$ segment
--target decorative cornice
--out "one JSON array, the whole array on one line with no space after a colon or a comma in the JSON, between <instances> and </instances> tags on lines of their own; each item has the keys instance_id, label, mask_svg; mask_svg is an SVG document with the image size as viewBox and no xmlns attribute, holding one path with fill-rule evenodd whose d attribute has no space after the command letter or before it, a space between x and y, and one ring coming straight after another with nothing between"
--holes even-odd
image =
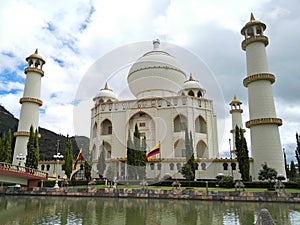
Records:
<instances>
[{"instance_id":1,"label":"decorative cornice","mask_svg":"<svg viewBox=\"0 0 300 225\"><path fill-rule=\"evenodd\" d=\"M14 135L15 137L20 136L29 137L30 136L30 132L24 131L16 131L18 132L14 132Z\"/></svg>"},{"instance_id":2,"label":"decorative cornice","mask_svg":"<svg viewBox=\"0 0 300 225\"><path fill-rule=\"evenodd\" d=\"M267 73L258 73L260 74L256 74L246 77L243 81L243 85L246 87L248 87L249 83L254 82L252 81L263 80L267 80L271 82L272 85L275 81L275 76L273 74Z\"/></svg>"},{"instance_id":3,"label":"decorative cornice","mask_svg":"<svg viewBox=\"0 0 300 225\"><path fill-rule=\"evenodd\" d=\"M128 74L128 77L132 75L134 73L140 71L151 69L170 69L181 73L185 76L186 76L184 72L181 70L173 67L165 66L148 66L150 67L145 67L137 69Z\"/></svg>"},{"instance_id":4,"label":"decorative cornice","mask_svg":"<svg viewBox=\"0 0 300 225\"><path fill-rule=\"evenodd\" d=\"M243 50L245 50L248 45L254 42L262 42L266 45L264 46L267 46L269 42L268 39L268 37L262 35L260 36L252 36L248 38L247 38L242 42L242 46L241 44Z\"/></svg>"},{"instance_id":5,"label":"decorative cornice","mask_svg":"<svg viewBox=\"0 0 300 225\"><path fill-rule=\"evenodd\" d=\"M44 71L40 69L31 67L27 67L24 71L25 75L26 74L29 72L34 72L39 73L43 78L44 74Z\"/></svg>"},{"instance_id":6,"label":"decorative cornice","mask_svg":"<svg viewBox=\"0 0 300 225\"><path fill-rule=\"evenodd\" d=\"M231 129L230 132L231 133L235 133L235 129ZM245 133L247 131L244 129L242 129L243 133Z\"/></svg>"},{"instance_id":7,"label":"decorative cornice","mask_svg":"<svg viewBox=\"0 0 300 225\"><path fill-rule=\"evenodd\" d=\"M25 97L21 98L19 102L22 104L25 102L29 102L39 104L37 105L42 106L43 102L39 99L30 97Z\"/></svg>"},{"instance_id":8,"label":"decorative cornice","mask_svg":"<svg viewBox=\"0 0 300 225\"><path fill-rule=\"evenodd\" d=\"M243 113L243 109L232 109L231 111L230 109L230 114L231 114L235 112Z\"/></svg>"},{"instance_id":9,"label":"decorative cornice","mask_svg":"<svg viewBox=\"0 0 300 225\"><path fill-rule=\"evenodd\" d=\"M280 126L282 125L282 120L278 118L260 118L258 119L254 119L246 122L246 127L249 128L253 126L259 125L270 124L274 124Z\"/></svg>"}]
</instances>

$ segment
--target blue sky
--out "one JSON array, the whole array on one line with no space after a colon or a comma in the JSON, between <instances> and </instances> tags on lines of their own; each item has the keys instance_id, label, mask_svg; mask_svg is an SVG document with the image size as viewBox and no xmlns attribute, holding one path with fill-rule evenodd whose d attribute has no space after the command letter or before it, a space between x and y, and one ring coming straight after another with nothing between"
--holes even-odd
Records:
<instances>
[{"instance_id":1,"label":"blue sky","mask_svg":"<svg viewBox=\"0 0 300 225\"><path fill-rule=\"evenodd\" d=\"M242 82L246 75L245 53L241 49L240 45L243 38L239 32L244 24L249 21L250 13L254 13L256 19L260 20L268 26L265 35L269 36L270 43L267 50L270 72L276 76L276 81L273 87L278 117L283 119L283 125L280 129L282 145L291 160L294 156L295 142L295 133L300 129L300 100L299 95L300 79L299 75L300 67L299 61L300 57L300 32L298 28L300 23L300 4L297 0L285 1L281 0L225 1L192 0L182 1L178 0L144 1L133 0L123 1L114 0L88 1L75 0L53 1L13 0L1 2L0 59L0 103L18 118L20 109L19 99L22 95L25 78L23 71L26 66L25 58L34 52L37 47L41 56L45 59L46 63L44 67L45 75L42 79L42 89L41 98L44 103L41 109L40 126L65 135L81 134L74 132L73 119L73 107L78 86L85 74L94 62L112 50L127 44L143 41L151 41L158 38L163 42L171 43L187 49L195 54L205 62L217 79L223 92L225 103L225 110L229 110L229 103L235 94L243 103L244 114L242 119L245 123L248 119L247 96L247 89L243 87ZM226 131L220 145L221 152L228 152L228 139L232 137ZM229 132L231 123L229 113L219 120L224 120ZM119 84L109 84L112 89L117 88ZM195 73L196 78L201 81L201 74ZM247 129L246 136L250 145L249 131ZM99 83L99 89L104 87L104 83ZM87 131L82 132L88 136Z\"/></svg>"}]
</instances>

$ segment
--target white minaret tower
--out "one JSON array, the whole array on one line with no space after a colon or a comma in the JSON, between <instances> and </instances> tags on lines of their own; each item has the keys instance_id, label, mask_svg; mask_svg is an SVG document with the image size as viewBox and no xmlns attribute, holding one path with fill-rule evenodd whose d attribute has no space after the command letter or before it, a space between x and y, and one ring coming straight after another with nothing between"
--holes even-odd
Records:
<instances>
[{"instance_id":1,"label":"white minaret tower","mask_svg":"<svg viewBox=\"0 0 300 225\"><path fill-rule=\"evenodd\" d=\"M241 107L242 102L235 97L237 96L234 96L234 98L229 105L231 106L230 114L232 115L232 130L230 131L232 134L233 149L232 149L231 153L235 153L236 149L235 140L235 127L238 126L238 127L243 129L244 133L245 131L243 128L242 116L243 110Z\"/></svg>"},{"instance_id":2,"label":"white minaret tower","mask_svg":"<svg viewBox=\"0 0 300 225\"><path fill-rule=\"evenodd\" d=\"M27 155L27 144L29 135L29 131L32 124L34 129L38 129L39 123L39 108L42 104L42 101L40 100L41 84L41 79L44 75L42 68L45 62L39 54L38 56L38 50L36 50L35 53L26 58L28 65L24 72L26 75L26 79L24 91L23 96L20 100L21 105L22 103L21 109L20 118L17 132L15 132L16 141L15 146L13 160L13 164L17 165L20 161L20 155L25 156ZM20 164L24 167L25 160Z\"/></svg>"},{"instance_id":3,"label":"white minaret tower","mask_svg":"<svg viewBox=\"0 0 300 225\"><path fill-rule=\"evenodd\" d=\"M252 172L252 179L257 180L259 171L262 167L261 165L265 163L270 167L275 168L278 174L285 174L284 163L278 126L282 126L282 120L276 117L276 113L274 104L274 100L272 90L272 85L275 81L275 76L269 72L265 48L268 44L268 38L263 33L266 28L265 24L255 19L252 13L251 14L250 21L242 28L241 33L245 38L242 44L242 49L246 51L247 75L243 82L244 86L248 88L248 97L250 120L246 122L246 127L250 128L251 142L251 150L254 161Z\"/></svg>"}]
</instances>

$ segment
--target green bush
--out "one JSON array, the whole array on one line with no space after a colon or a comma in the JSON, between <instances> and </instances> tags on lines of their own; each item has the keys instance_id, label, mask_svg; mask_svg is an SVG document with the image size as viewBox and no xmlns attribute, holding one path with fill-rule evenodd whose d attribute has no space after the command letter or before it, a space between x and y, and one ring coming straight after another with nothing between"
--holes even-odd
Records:
<instances>
[{"instance_id":1,"label":"green bush","mask_svg":"<svg viewBox=\"0 0 300 225\"><path fill-rule=\"evenodd\" d=\"M223 176L219 182L219 186L221 187L232 188L233 186L234 180L232 176L224 176L224 178Z\"/></svg>"}]
</instances>

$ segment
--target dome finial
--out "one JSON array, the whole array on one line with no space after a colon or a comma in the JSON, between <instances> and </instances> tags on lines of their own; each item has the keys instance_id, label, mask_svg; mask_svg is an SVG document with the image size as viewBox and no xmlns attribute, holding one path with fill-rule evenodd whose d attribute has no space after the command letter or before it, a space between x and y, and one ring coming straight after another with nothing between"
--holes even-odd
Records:
<instances>
[{"instance_id":1,"label":"dome finial","mask_svg":"<svg viewBox=\"0 0 300 225\"><path fill-rule=\"evenodd\" d=\"M107 81L105 84L104 90L108 90L109 89L108 86Z\"/></svg>"},{"instance_id":2,"label":"dome finial","mask_svg":"<svg viewBox=\"0 0 300 225\"><path fill-rule=\"evenodd\" d=\"M189 81L194 81L192 74L191 72L190 74Z\"/></svg>"},{"instance_id":3,"label":"dome finial","mask_svg":"<svg viewBox=\"0 0 300 225\"><path fill-rule=\"evenodd\" d=\"M255 19L253 13L251 11L250 20L250 21L254 21Z\"/></svg>"},{"instance_id":4,"label":"dome finial","mask_svg":"<svg viewBox=\"0 0 300 225\"><path fill-rule=\"evenodd\" d=\"M158 49L160 45L160 40L159 39L155 39L154 41L153 39L153 45L154 49Z\"/></svg>"},{"instance_id":5,"label":"dome finial","mask_svg":"<svg viewBox=\"0 0 300 225\"><path fill-rule=\"evenodd\" d=\"M38 49L37 47L34 54L38 54Z\"/></svg>"}]
</instances>

